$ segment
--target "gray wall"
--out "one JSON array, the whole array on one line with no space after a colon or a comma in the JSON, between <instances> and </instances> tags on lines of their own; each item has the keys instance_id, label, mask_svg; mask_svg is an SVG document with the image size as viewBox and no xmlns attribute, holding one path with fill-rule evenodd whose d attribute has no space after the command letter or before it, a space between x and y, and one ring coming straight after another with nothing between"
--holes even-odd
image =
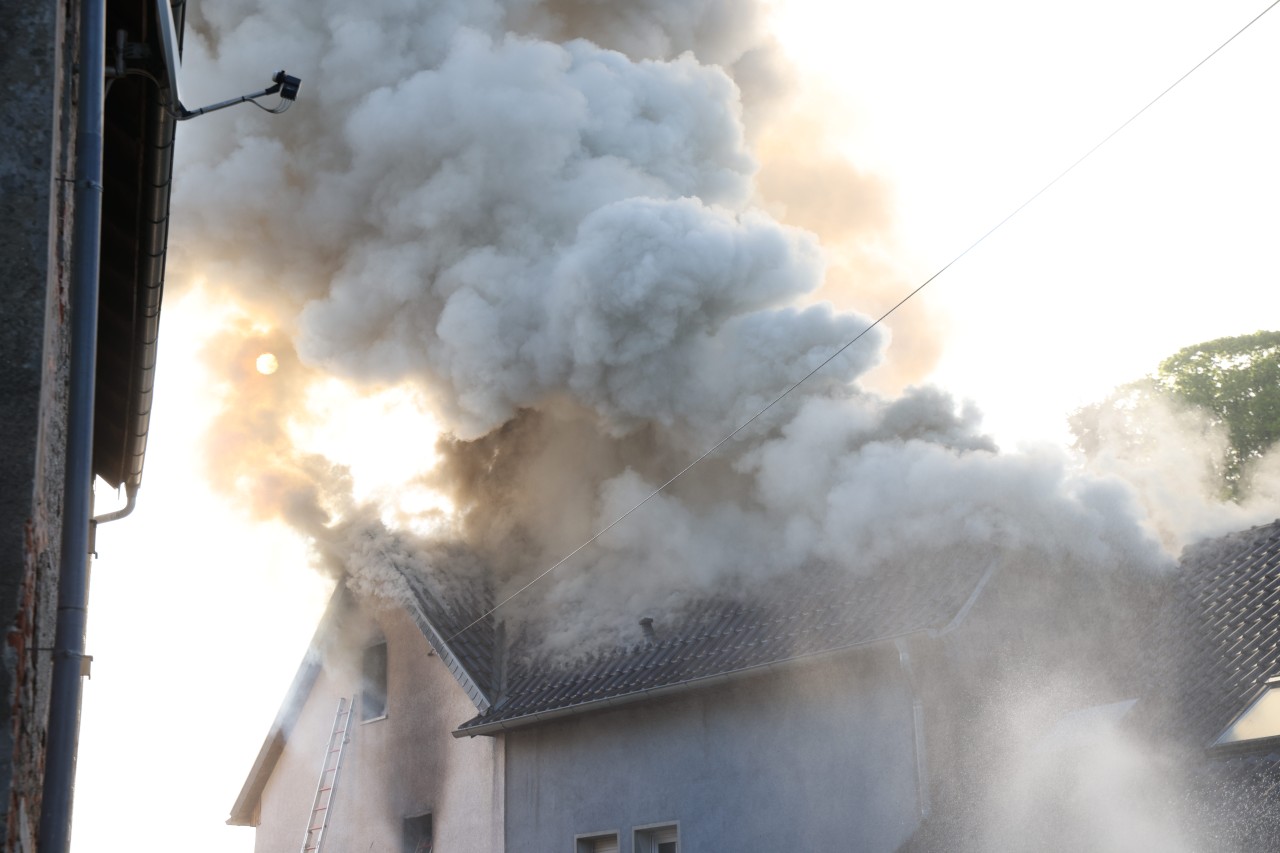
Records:
<instances>
[{"instance_id":1,"label":"gray wall","mask_svg":"<svg viewBox=\"0 0 1280 853\"><path fill-rule=\"evenodd\" d=\"M506 853L570 853L576 834L617 829L621 837L620 853L631 853L631 827L678 821L683 853L810 851L894 851L918 824L911 698L894 653L871 649L686 694L506 733Z\"/></svg>"},{"instance_id":2,"label":"gray wall","mask_svg":"<svg viewBox=\"0 0 1280 853\"><path fill-rule=\"evenodd\" d=\"M0 628L7 637L0 653L0 836L7 850L29 850L37 826L51 663L46 650L52 643L62 505L67 356L65 328L71 183L57 180L70 172L72 110L69 101L70 62L75 54L73 33L66 32L67 7L54 0L0 0L0 187L0 417Z\"/></svg>"}]
</instances>

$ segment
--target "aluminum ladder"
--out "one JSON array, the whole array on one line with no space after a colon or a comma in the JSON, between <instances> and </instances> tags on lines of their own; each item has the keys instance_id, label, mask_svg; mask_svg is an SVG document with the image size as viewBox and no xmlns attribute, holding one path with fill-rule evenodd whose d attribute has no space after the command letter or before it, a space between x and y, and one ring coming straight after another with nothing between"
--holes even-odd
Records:
<instances>
[{"instance_id":1,"label":"aluminum ladder","mask_svg":"<svg viewBox=\"0 0 1280 853\"><path fill-rule=\"evenodd\" d=\"M301 849L301 853L320 853L329 819L329 814L345 748L350 739L349 735L355 698L349 701L344 697L339 700L332 730L328 741L316 792L308 821L308 826Z\"/></svg>"}]
</instances>

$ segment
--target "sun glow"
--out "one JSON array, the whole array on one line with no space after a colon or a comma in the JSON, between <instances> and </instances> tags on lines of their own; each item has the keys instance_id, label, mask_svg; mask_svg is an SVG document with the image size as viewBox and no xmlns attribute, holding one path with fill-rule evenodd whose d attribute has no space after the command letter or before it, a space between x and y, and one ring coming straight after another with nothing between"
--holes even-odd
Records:
<instances>
[{"instance_id":1,"label":"sun glow","mask_svg":"<svg viewBox=\"0 0 1280 853\"><path fill-rule=\"evenodd\" d=\"M279 368L279 361L273 353L267 352L258 356L255 362L255 366L258 372L264 376L268 376L276 373Z\"/></svg>"},{"instance_id":2,"label":"sun glow","mask_svg":"<svg viewBox=\"0 0 1280 853\"><path fill-rule=\"evenodd\" d=\"M395 387L374 392L363 391L335 378L314 384L307 393L307 413L292 424L293 439L298 447L322 455L350 469L354 499L360 502L372 501L383 507L383 512L402 524L421 518L430 527L454 509L448 499L423 484L423 479L434 467L438 458L435 447L442 428L423 405L419 394L409 387Z\"/></svg>"}]
</instances>

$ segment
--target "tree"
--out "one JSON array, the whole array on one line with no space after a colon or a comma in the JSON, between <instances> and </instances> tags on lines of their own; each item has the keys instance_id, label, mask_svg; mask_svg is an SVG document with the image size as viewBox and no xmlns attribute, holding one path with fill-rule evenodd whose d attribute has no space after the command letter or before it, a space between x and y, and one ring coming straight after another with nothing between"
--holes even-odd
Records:
<instances>
[{"instance_id":1,"label":"tree","mask_svg":"<svg viewBox=\"0 0 1280 853\"><path fill-rule=\"evenodd\" d=\"M1119 435L1129 455L1147 455L1160 439L1161 426L1149 421L1152 403L1173 404L1164 407L1175 412L1196 411L1200 422L1196 431L1205 436L1218 432L1226 438L1220 460L1215 460L1214 469L1225 496L1238 501L1248 492L1250 467L1280 440L1280 331L1260 331L1250 335L1222 338L1186 347L1161 362L1156 374L1118 388L1106 400L1075 412L1069 419L1077 447L1092 458Z\"/></svg>"},{"instance_id":2,"label":"tree","mask_svg":"<svg viewBox=\"0 0 1280 853\"><path fill-rule=\"evenodd\" d=\"M1229 442L1225 464L1224 479L1233 497L1240 497L1250 463L1262 457L1280 438L1280 331L1260 331L1250 335L1223 338L1184 348L1161 363L1157 377L1160 387L1182 401L1210 413L1212 421L1226 430Z\"/></svg>"}]
</instances>

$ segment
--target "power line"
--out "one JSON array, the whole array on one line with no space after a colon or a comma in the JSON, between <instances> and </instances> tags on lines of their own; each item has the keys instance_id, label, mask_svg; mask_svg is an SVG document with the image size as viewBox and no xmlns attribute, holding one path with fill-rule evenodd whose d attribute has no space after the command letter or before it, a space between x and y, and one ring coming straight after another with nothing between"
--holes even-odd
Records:
<instances>
[{"instance_id":1,"label":"power line","mask_svg":"<svg viewBox=\"0 0 1280 853\"><path fill-rule=\"evenodd\" d=\"M955 264L961 260L1125 129L1279 4L1280 0L1274 0L1267 7L1117 127L1024 201L855 336L783 391L733 431L703 453L629 509L576 548L448 638L447 643L494 613L560 567L664 491L700 463L720 449L865 336Z\"/></svg>"}]
</instances>

